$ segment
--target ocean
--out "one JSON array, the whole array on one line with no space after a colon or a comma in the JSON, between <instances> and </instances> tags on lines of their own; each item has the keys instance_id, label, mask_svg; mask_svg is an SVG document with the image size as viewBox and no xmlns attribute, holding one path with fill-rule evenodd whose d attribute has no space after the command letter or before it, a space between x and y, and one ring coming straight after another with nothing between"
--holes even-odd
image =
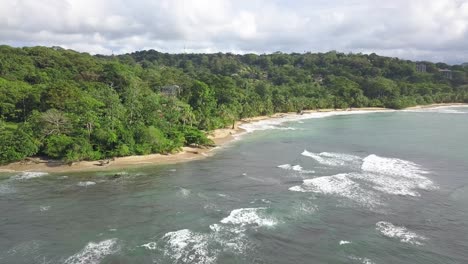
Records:
<instances>
[{"instance_id":1,"label":"ocean","mask_svg":"<svg viewBox=\"0 0 468 264\"><path fill-rule=\"evenodd\" d=\"M468 263L468 107L440 107L436 108L399 111L320 113L244 124L245 133L229 144L217 150L213 157L184 164L135 167L117 171L50 174L40 172L4 173L0 175L0 263L64 263L68 264L129 263L391 263Z\"/></svg>"}]
</instances>

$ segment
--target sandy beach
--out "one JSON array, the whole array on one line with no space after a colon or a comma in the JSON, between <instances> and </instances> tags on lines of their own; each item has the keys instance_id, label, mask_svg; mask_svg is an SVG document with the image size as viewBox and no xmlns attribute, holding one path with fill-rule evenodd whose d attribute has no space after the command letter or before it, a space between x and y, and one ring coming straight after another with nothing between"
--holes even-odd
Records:
<instances>
[{"instance_id":1,"label":"sandy beach","mask_svg":"<svg viewBox=\"0 0 468 264\"><path fill-rule=\"evenodd\" d=\"M109 160L108 164L103 165L98 161L85 161L77 162L71 165L66 164L61 161L40 158L28 159L28 161L17 162L2 166L0 166L0 172L11 172L36 171L54 173L90 171L116 170L119 169L153 165L172 164L186 162L203 159L212 156L216 153L216 149L225 145L233 141L238 136L245 132L241 127L245 124L253 123L266 120L273 120L281 118L298 116L298 113L277 113L270 116L259 116L240 120L236 122L234 128L227 128L219 129L209 132L208 137L214 141L216 147L212 148L206 148L184 147L181 152L167 155L157 154L138 156L119 157ZM384 108L368 107L369 108L336 109L304 110L303 114L353 111L374 111L391 110ZM465 104L437 104L411 107L406 109L419 109L446 106L454 106L463 105Z\"/></svg>"}]
</instances>

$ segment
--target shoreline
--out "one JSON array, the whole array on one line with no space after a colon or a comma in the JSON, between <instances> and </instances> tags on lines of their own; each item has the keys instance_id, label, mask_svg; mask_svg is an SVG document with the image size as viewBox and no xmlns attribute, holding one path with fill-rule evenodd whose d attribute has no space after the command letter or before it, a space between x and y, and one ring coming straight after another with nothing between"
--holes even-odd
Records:
<instances>
[{"instance_id":1,"label":"shoreline","mask_svg":"<svg viewBox=\"0 0 468 264\"><path fill-rule=\"evenodd\" d=\"M117 157L111 161L107 165L101 166L99 161L85 161L77 162L72 165L66 164L59 160L55 160L38 158L34 159L37 163L29 160L29 163L21 162L16 162L6 165L0 166L0 173L31 172L64 173L71 172L87 172L109 171L130 168L136 168L141 166L162 165L167 165L187 162L204 159L215 155L215 150L227 145L233 141L238 137L249 132L242 128L242 125L251 124L261 121L272 121L290 117L297 117L301 115L297 113L277 113L270 116L260 116L243 119L235 122L234 129L230 128L217 129L208 133L208 137L214 141L216 147L206 148L183 147L181 152L167 155L155 154L137 156ZM345 113L351 111L355 112L360 111L387 111L393 109L373 107L363 107L365 108L343 109L334 109L304 110L302 114L325 113ZM440 104L422 105L406 108L401 110L424 109L438 107L443 107L467 105L462 103L451 103L447 104Z\"/></svg>"}]
</instances>

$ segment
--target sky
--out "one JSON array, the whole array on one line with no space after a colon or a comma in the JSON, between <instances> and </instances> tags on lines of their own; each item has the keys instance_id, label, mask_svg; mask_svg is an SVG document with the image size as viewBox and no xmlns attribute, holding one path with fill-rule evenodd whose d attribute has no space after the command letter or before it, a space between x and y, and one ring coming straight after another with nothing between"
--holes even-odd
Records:
<instances>
[{"instance_id":1,"label":"sky","mask_svg":"<svg viewBox=\"0 0 468 264\"><path fill-rule=\"evenodd\" d=\"M305 52L323 52L334 50L340 52L369 53L414 60L424 60L454 64L468 61L468 0L287 0L0 0L0 44L15 46L56 46L94 54L117 54L150 49L172 53L192 52L201 53L226 52L238 53Z\"/></svg>"}]
</instances>

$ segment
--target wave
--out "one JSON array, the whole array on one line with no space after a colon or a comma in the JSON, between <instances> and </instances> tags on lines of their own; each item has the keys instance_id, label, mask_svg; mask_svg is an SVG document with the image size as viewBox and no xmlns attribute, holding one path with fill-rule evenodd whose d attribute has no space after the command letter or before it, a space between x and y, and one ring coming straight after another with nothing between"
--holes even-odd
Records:
<instances>
[{"instance_id":1,"label":"wave","mask_svg":"<svg viewBox=\"0 0 468 264\"><path fill-rule=\"evenodd\" d=\"M50 210L51 206L49 205L43 205L45 206L41 205L40 207L40 211L43 212Z\"/></svg>"},{"instance_id":2,"label":"wave","mask_svg":"<svg viewBox=\"0 0 468 264\"><path fill-rule=\"evenodd\" d=\"M298 165L285 164L277 166L277 167L285 170L289 170L296 171L302 173L315 173L315 171L311 170L304 170L302 166Z\"/></svg>"},{"instance_id":3,"label":"wave","mask_svg":"<svg viewBox=\"0 0 468 264\"><path fill-rule=\"evenodd\" d=\"M117 243L117 239L113 238L115 239L110 239L102 241L98 243L90 242L79 252L71 256L65 260L64 264L97 264L101 262L106 256L113 254L119 251L119 248Z\"/></svg>"},{"instance_id":4,"label":"wave","mask_svg":"<svg viewBox=\"0 0 468 264\"><path fill-rule=\"evenodd\" d=\"M86 187L94 185L96 185L96 182L90 181L81 181L83 182L79 182L78 181L77 186L83 187Z\"/></svg>"},{"instance_id":5,"label":"wave","mask_svg":"<svg viewBox=\"0 0 468 264\"><path fill-rule=\"evenodd\" d=\"M363 264L374 264L374 261L373 263L370 259L366 258L363 258L354 256L350 256L348 257L352 260L358 261Z\"/></svg>"},{"instance_id":6,"label":"wave","mask_svg":"<svg viewBox=\"0 0 468 264\"><path fill-rule=\"evenodd\" d=\"M417 178L421 179L426 177L420 175L430 173L422 169L422 167L415 163L408 161L394 158L390 158L380 157L374 154L372 154L363 159L363 163L361 167L362 170L367 172L382 173L380 174L403 176L409 178Z\"/></svg>"},{"instance_id":7,"label":"wave","mask_svg":"<svg viewBox=\"0 0 468 264\"><path fill-rule=\"evenodd\" d=\"M191 190L181 187L177 187L180 189L177 191L177 195L183 198L188 198L186 197L190 196L191 192Z\"/></svg>"},{"instance_id":8,"label":"wave","mask_svg":"<svg viewBox=\"0 0 468 264\"><path fill-rule=\"evenodd\" d=\"M454 105L455 106L439 106L427 108L413 109L401 110L405 112L425 113L430 113L449 114L468 114L467 109L468 111L467 105L462 105L458 106ZM455 108L462 108L462 110L456 109L452 109Z\"/></svg>"},{"instance_id":9,"label":"wave","mask_svg":"<svg viewBox=\"0 0 468 264\"><path fill-rule=\"evenodd\" d=\"M48 173L44 172L23 172L18 175L11 177L11 179L18 180L27 180L29 179L42 177L48 175Z\"/></svg>"},{"instance_id":10,"label":"wave","mask_svg":"<svg viewBox=\"0 0 468 264\"><path fill-rule=\"evenodd\" d=\"M385 236L391 238L396 238L400 240L402 242L411 244L416 245L422 245L422 240L426 240L426 238L415 233L403 227L396 226L389 222L381 221L377 223L376 224L376 229L380 232Z\"/></svg>"},{"instance_id":11,"label":"wave","mask_svg":"<svg viewBox=\"0 0 468 264\"><path fill-rule=\"evenodd\" d=\"M319 118L323 118L333 116L349 115L358 114L364 114L380 112L390 112L394 110L380 110L378 111L353 111L331 112L322 112L308 113L301 115L286 115L282 117L267 119L253 122L240 125L239 127L249 133L256 131L268 130L275 129L287 129L285 130L297 129L292 127L286 127L282 126L283 123L288 122L298 122L302 120Z\"/></svg>"},{"instance_id":12,"label":"wave","mask_svg":"<svg viewBox=\"0 0 468 264\"><path fill-rule=\"evenodd\" d=\"M289 188L290 191L301 192L311 192L324 194L329 195L333 195L350 199L364 206L373 207L380 204L377 197L371 192L364 189L357 183L352 180L349 176L349 174L338 174L331 176L325 176L319 177L312 179L308 179L304 180L302 185Z\"/></svg>"},{"instance_id":13,"label":"wave","mask_svg":"<svg viewBox=\"0 0 468 264\"><path fill-rule=\"evenodd\" d=\"M390 194L399 195L420 196L416 189L433 190L439 188L429 179L423 175L430 173L417 164L409 161L393 158L386 158L375 155L369 155L364 159L361 167L363 171L368 173L356 174L352 176L375 184L372 188Z\"/></svg>"},{"instance_id":14,"label":"wave","mask_svg":"<svg viewBox=\"0 0 468 264\"><path fill-rule=\"evenodd\" d=\"M339 245L343 245L350 244L352 243L350 241L342 240L339 242Z\"/></svg>"},{"instance_id":15,"label":"wave","mask_svg":"<svg viewBox=\"0 0 468 264\"><path fill-rule=\"evenodd\" d=\"M252 247L245 234L246 228L257 227L270 227L276 225L277 221L267 216L265 206L258 208L243 208L232 210L228 216L224 218L218 223L213 224L209 226L211 232L205 233L195 232L188 229L183 229L176 231L166 233L157 244L154 242L150 242L141 246L150 250L156 250L159 244L164 256L173 260L173 263L216 263L219 254L223 252L227 252L238 255L243 256L245 252L252 249Z\"/></svg>"},{"instance_id":16,"label":"wave","mask_svg":"<svg viewBox=\"0 0 468 264\"><path fill-rule=\"evenodd\" d=\"M347 188L343 185L350 184L347 187L357 188L358 182L349 182L350 179L360 181L365 181L373 189L385 193L393 195L420 196L418 189L427 190L433 190L439 188L434 182L425 176L428 172L419 165L410 161L394 158L381 157L374 154L369 155L363 159L357 156L347 154L326 152L318 153L314 153L304 150L302 155L312 158L321 164L331 166L343 166L353 170L359 168L359 172L346 173L346 176L338 176L347 180L347 181L334 185L338 188ZM324 182L319 182L327 179L333 182L334 178L327 178L320 180L306 180L302 186L294 186L289 189L293 191L309 192L318 189L313 183L318 183L322 184L321 188L324 188ZM340 193L350 197L343 189ZM286 168L286 165L281 165Z\"/></svg>"},{"instance_id":17,"label":"wave","mask_svg":"<svg viewBox=\"0 0 468 264\"><path fill-rule=\"evenodd\" d=\"M220 222L224 224L230 224L244 226L251 225L260 227L264 226L271 227L277 224L276 220L266 216L264 212L268 209L265 207L260 207L258 208L244 208L232 210L229 216L224 218Z\"/></svg>"},{"instance_id":18,"label":"wave","mask_svg":"<svg viewBox=\"0 0 468 264\"><path fill-rule=\"evenodd\" d=\"M166 246L164 248L164 255L176 260L176 262L189 263L215 263L217 258L217 252L213 252L209 250L208 245L210 240L208 235L193 232L187 229L183 229L173 232L169 232L164 235L163 239L166 243Z\"/></svg>"},{"instance_id":19,"label":"wave","mask_svg":"<svg viewBox=\"0 0 468 264\"><path fill-rule=\"evenodd\" d=\"M305 150L300 154L303 156L309 157L313 159L317 162L323 165L332 166L342 166L349 165L355 163L361 162L361 158L357 156L347 154L326 152L316 153L315 153Z\"/></svg>"}]
</instances>

